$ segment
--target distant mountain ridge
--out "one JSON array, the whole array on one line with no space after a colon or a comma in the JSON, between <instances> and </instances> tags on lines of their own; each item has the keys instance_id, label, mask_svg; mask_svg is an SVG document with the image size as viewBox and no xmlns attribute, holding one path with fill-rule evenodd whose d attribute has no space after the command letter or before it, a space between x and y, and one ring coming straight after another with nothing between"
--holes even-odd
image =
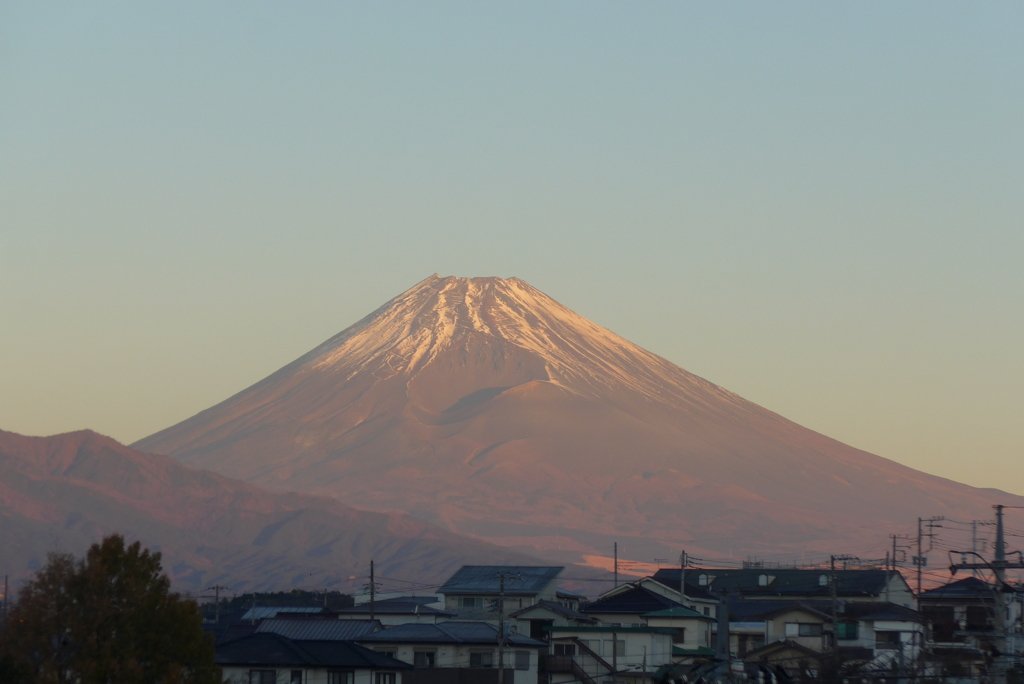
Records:
<instances>
[{"instance_id":1,"label":"distant mountain ridge","mask_svg":"<svg viewBox=\"0 0 1024 684\"><path fill-rule=\"evenodd\" d=\"M28 437L0 430L0 546L3 550L0 571L17 579L43 563L50 551L67 551L79 554L105 534L118 532L162 552L164 567L179 589L201 590L217 582L233 590L311 588L353 589L365 584L370 559L375 559L379 574L420 583L441 583L469 559L526 563L537 562L529 556L464 538L401 514L359 511L330 498L287 493L274 493L206 471L191 469L167 457L142 453L88 430L47 437Z\"/></svg>"},{"instance_id":2,"label":"distant mountain ridge","mask_svg":"<svg viewBox=\"0 0 1024 684\"><path fill-rule=\"evenodd\" d=\"M137 442L134 446L267 487L331 495L363 508L402 510L455 531L514 547L609 556L613 540L622 543L631 558L673 557L682 548L712 555L839 551L876 544L881 554L887 532L907 531L917 516L989 517L991 503L1024 504L1024 498L963 485L914 470L817 434L691 373L588 320L519 279L442 277L433 275L267 378L189 419Z\"/></svg>"}]
</instances>

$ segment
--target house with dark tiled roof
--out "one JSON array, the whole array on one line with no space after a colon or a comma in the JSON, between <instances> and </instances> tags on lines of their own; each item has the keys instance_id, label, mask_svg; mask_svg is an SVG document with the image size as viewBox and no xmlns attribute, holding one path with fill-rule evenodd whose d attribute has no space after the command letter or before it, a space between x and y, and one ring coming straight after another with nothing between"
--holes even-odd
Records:
<instances>
[{"instance_id":1,"label":"house with dark tiled roof","mask_svg":"<svg viewBox=\"0 0 1024 684\"><path fill-rule=\"evenodd\" d=\"M433 624L457 617L456 613L440 609L436 605L436 599L428 597L395 597L379 601L359 603L351 607L335 610L337 617L343 620L365 620L371 617L379 621L386 627L410 623Z\"/></svg>"},{"instance_id":2,"label":"house with dark tiled roof","mask_svg":"<svg viewBox=\"0 0 1024 684\"><path fill-rule=\"evenodd\" d=\"M991 667L992 656L996 649L995 627L996 593L999 589L993 584L972 576L923 591L918 597L921 612L930 623L933 645L930 651L935 660L934 665L942 674L976 677L987 673ZM1019 652L1024 646L1020 641L1022 604L1024 597L1019 588L1006 585L1001 588L1007 599L1007 619L1012 643L1007 646L1012 651Z\"/></svg>"},{"instance_id":3,"label":"house with dark tiled roof","mask_svg":"<svg viewBox=\"0 0 1024 684\"><path fill-rule=\"evenodd\" d=\"M293 640L272 632L263 632L216 646L216 662L222 669L224 681L231 684L402 684L402 673L412 669L411 665L352 642L331 640L323 641Z\"/></svg>"},{"instance_id":4,"label":"house with dark tiled roof","mask_svg":"<svg viewBox=\"0 0 1024 684\"><path fill-rule=\"evenodd\" d=\"M508 618L516 623L518 632L538 640L545 641L549 638L548 628L555 626L588 625L596 623L596 619L578 610L568 607L564 603L545 600L541 600L534 604L518 610L512 613Z\"/></svg>"},{"instance_id":5,"label":"house with dark tiled roof","mask_svg":"<svg viewBox=\"0 0 1024 684\"><path fill-rule=\"evenodd\" d=\"M833 620L833 602L829 600L796 601L781 599L753 600L733 597L728 603L730 640L730 651L733 657L748 659L751 653L762 654L749 662L759 662L765 653L779 653L778 649L763 650L767 646L783 643L819 654L829 654L838 647L840 659L868 664L874 669L886 669L899 662L914 662L922 652L927 634L925 618L915 610L893 603L861 601L837 601L838 611Z\"/></svg>"},{"instance_id":6,"label":"house with dark tiled roof","mask_svg":"<svg viewBox=\"0 0 1024 684\"><path fill-rule=\"evenodd\" d=\"M509 630L504 637L499 656L499 631L493 623L482 621L450 621L436 624L409 624L397 626L359 638L358 643L380 653L415 665L417 670L408 677L407 684L422 681L431 684L465 684L469 681L494 684L500 657L505 669L505 684L537 684L537 674L541 655L547 652L547 644Z\"/></svg>"},{"instance_id":7,"label":"house with dark tiled roof","mask_svg":"<svg viewBox=\"0 0 1024 684\"><path fill-rule=\"evenodd\" d=\"M686 586L713 595L724 594L740 596L750 600L773 599L807 600L826 599L831 596L830 569L757 568L737 569L687 568L685 575ZM837 583L836 592L839 598L846 601L885 601L912 608L916 606L914 594L903 577L899 572L876 569L840 569L835 571ZM661 583L674 588L679 587L680 568L666 568L656 572L653 578Z\"/></svg>"},{"instance_id":8,"label":"house with dark tiled roof","mask_svg":"<svg viewBox=\"0 0 1024 684\"><path fill-rule=\"evenodd\" d=\"M595 601L581 608L583 612L605 623L629 626L646 626L645 614L670 608L683 607L713 618L716 613L718 601L705 592L694 592L681 596L677 590L651 578L644 578L619 586L603 594Z\"/></svg>"},{"instance_id":9,"label":"house with dark tiled roof","mask_svg":"<svg viewBox=\"0 0 1024 684\"><path fill-rule=\"evenodd\" d=\"M497 620L499 598L504 595L504 610L506 615L544 600L558 602L557 577L565 568L560 566L462 566L437 592L444 597L444 611L457 614L461 620Z\"/></svg>"},{"instance_id":10,"label":"house with dark tiled roof","mask_svg":"<svg viewBox=\"0 0 1024 684\"><path fill-rule=\"evenodd\" d=\"M274 633L293 640L310 641L349 641L382 630L383 626L379 620L340 620L332 616L321 619L282 619L276 618L262 620L256 628L256 633Z\"/></svg>"}]
</instances>

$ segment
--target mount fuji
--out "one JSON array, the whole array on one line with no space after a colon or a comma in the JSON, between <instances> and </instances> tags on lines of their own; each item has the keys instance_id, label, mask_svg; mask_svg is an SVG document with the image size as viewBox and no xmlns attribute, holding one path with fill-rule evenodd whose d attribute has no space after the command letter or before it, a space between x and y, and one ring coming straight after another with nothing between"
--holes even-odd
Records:
<instances>
[{"instance_id":1,"label":"mount fuji","mask_svg":"<svg viewBox=\"0 0 1024 684\"><path fill-rule=\"evenodd\" d=\"M434 274L290 364L225 401L132 445L266 488L333 496L360 508L403 511L456 532L527 551L553 552L599 564L617 540L631 559L671 558L681 549L710 556L855 552L883 554L887 533L906 531L917 516L990 517L992 504L1024 505L1023 497L968 486L908 468L813 432L691 373L579 315L519 279L441 277Z\"/></svg>"}]
</instances>

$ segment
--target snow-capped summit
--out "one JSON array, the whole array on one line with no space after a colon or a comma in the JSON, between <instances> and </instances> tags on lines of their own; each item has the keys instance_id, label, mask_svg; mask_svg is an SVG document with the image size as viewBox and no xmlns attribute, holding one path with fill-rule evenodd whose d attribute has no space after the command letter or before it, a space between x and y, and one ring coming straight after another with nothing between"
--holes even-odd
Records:
<instances>
[{"instance_id":1,"label":"snow-capped summit","mask_svg":"<svg viewBox=\"0 0 1024 684\"><path fill-rule=\"evenodd\" d=\"M506 544L600 557L617 541L635 558L671 557L683 546L693 553L844 550L854 543L884 543L888 532L905 529L916 517L936 515L986 516L995 494L918 472L812 432L686 371L581 316L519 279L442 277L433 275L257 384L183 422L133 445L267 487L341 496L346 503L370 508L403 510L458 531ZM999 494L1001 503L1015 503L1019 497Z\"/></svg>"}]
</instances>

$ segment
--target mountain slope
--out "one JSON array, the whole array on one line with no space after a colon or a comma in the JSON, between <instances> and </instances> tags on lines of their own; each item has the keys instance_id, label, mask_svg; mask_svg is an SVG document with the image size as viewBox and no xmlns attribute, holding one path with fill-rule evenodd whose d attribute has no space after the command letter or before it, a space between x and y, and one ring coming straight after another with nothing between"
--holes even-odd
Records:
<instances>
[{"instance_id":1,"label":"mountain slope","mask_svg":"<svg viewBox=\"0 0 1024 684\"><path fill-rule=\"evenodd\" d=\"M667 555L682 547L708 553L850 549L850 545L882 542L888 532L903 530L919 515L988 517L996 493L934 477L850 447L802 427L690 373L582 317L518 279L441 277L434 275L257 384L183 422L138 442L135 446L264 486L335 495L352 504L375 509L400 509L458 531L510 545L608 555L612 540L628 543L633 558ZM998 494L1002 503L1024 503L1019 497Z\"/></svg>"},{"instance_id":2,"label":"mountain slope","mask_svg":"<svg viewBox=\"0 0 1024 684\"><path fill-rule=\"evenodd\" d=\"M0 546L3 550L3 571L17 577L41 565L50 551L68 551L79 554L104 534L120 532L164 553L163 566L179 588L198 590L219 582L234 590L330 587L344 589L363 585L372 558L380 574L427 583L442 581L464 563L500 560L522 563L536 562L526 556L464 538L401 514L359 511L330 498L271 492L209 472L191 469L167 457L141 453L88 430L49 437L27 437L0 430Z\"/></svg>"}]
</instances>

